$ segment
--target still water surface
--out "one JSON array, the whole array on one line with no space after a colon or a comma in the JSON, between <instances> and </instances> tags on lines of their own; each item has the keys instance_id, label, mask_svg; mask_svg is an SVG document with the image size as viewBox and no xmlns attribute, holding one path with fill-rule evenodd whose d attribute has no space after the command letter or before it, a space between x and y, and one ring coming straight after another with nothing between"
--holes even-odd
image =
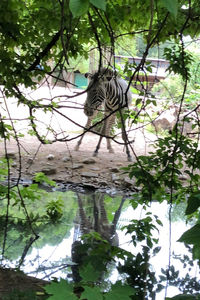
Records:
<instances>
[{"instance_id":1,"label":"still water surface","mask_svg":"<svg viewBox=\"0 0 200 300\"><path fill-rule=\"evenodd\" d=\"M144 217L147 212L139 205L134 211L127 197L119 195L111 196L97 192L84 193L72 191L60 192L43 193L39 202L26 203L29 213L34 212L42 216L45 211L47 202L57 200L63 202L63 215L60 221L54 224L42 221L37 223L36 230L39 236L30 249L24 259L21 267L27 274L48 280L56 277L69 278L69 266L73 263L71 258L72 248L75 242L79 240L82 235L94 231L98 232L101 236L113 245L120 247L135 254L139 253L141 245L134 247L131 241L131 235L127 234L122 228L130 223L132 219L140 219ZM152 268L159 276L161 268L167 269L169 262L169 229L168 206L165 201L161 204L154 202L148 209L152 214L157 215L162 222L164 226L157 226L160 231L155 231L155 238L159 238L158 244L161 248L160 252L151 259ZM4 265L12 267L18 265L30 238L29 232L24 232L23 225L16 222L16 227L11 227L11 231L8 234L8 238L6 250L6 255L7 259L3 261ZM171 253L178 255L188 254L186 249L182 243L177 242L183 232L191 226L185 226L184 215L180 217L183 207L174 209L172 216L171 233ZM178 261L171 258L171 264L181 271L182 276L187 272ZM169 287L167 296L173 296L180 293L177 288ZM110 277L113 282L119 278L118 272L114 269ZM191 276L196 276L199 271L196 266L191 269ZM164 299L164 290L155 299ZM19 210L19 218L23 218L23 214Z\"/></svg>"}]
</instances>

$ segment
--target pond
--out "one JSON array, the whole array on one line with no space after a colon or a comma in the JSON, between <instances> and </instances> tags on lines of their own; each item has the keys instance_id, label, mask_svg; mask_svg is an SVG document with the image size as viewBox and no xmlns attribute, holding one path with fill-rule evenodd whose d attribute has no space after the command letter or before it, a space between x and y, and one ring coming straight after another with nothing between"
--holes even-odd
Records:
<instances>
[{"instance_id":1,"label":"pond","mask_svg":"<svg viewBox=\"0 0 200 300\"><path fill-rule=\"evenodd\" d=\"M20 192L13 189L11 193L7 227L5 231L5 223L7 212L7 199L2 199L0 204L1 212L0 218L1 226L1 250L2 254L1 267L14 268L19 267L27 274L45 280L60 278L77 281L80 275L77 271L77 265L80 261L81 256L85 257L81 247L94 237L94 232L98 232L97 239L100 237L110 245L109 251L119 248L128 252L122 252L106 264L109 273L103 279L107 282L115 282L119 280L123 282L127 277L129 283L135 284L142 289L150 288L155 297L146 299L164 299L167 285L167 296L171 297L180 293L190 281L199 280L199 270L197 265L192 265L191 254L183 243L177 242L180 237L191 225L185 225L184 214L184 206L172 207L172 222L169 222L169 207L166 201L162 203L153 202L148 208L140 204L134 209L130 202L137 200L138 195L134 194L130 197L126 195L109 195L98 191L68 190L64 192L57 190L49 192L38 188L37 184L33 184L28 187L21 187ZM183 285L184 278L189 279ZM170 274L168 282L166 273ZM85 250L90 251L91 245ZM81 240L82 235L87 238ZM129 258L129 251L133 256ZM142 263L146 266L141 269ZM104 243L105 248L108 245Z\"/></svg>"}]
</instances>

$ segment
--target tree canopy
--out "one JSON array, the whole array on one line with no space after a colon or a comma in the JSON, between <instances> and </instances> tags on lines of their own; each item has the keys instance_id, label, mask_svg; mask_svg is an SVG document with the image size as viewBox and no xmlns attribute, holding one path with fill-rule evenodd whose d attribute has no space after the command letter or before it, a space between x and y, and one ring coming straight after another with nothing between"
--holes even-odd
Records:
<instances>
[{"instance_id":1,"label":"tree canopy","mask_svg":"<svg viewBox=\"0 0 200 300\"><path fill-rule=\"evenodd\" d=\"M0 6L0 32L1 36L0 45L0 72L1 80L7 90L11 93L19 95L18 85L23 83L26 87L34 85L33 77L42 76L46 73L51 74L50 68L48 64L49 60L53 59L56 65L68 67L69 59L79 56L88 57L89 51L92 47L96 47L100 53L99 58L99 67L102 63L102 55L103 47L110 46L113 54L115 53L115 44L120 36L125 35L133 39L141 32L146 43L146 48L143 54L146 57L150 48L165 41L172 40L183 46L185 36L197 37L200 30L199 20L200 16L199 4L197 0L186 1L170 0L156 0L143 1L131 0L127 1L115 0L111 1L87 0L82 1L74 0L53 0L49 1L45 0L2 0ZM42 65L42 70L37 67Z\"/></svg>"}]
</instances>

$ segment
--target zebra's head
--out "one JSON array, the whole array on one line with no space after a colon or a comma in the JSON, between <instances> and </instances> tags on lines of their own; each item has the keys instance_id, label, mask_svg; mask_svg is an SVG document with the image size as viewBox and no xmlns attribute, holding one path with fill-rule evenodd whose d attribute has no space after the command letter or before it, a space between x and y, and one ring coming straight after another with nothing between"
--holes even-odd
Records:
<instances>
[{"instance_id":1,"label":"zebra's head","mask_svg":"<svg viewBox=\"0 0 200 300\"><path fill-rule=\"evenodd\" d=\"M100 72L97 72L93 74L87 73L85 75L86 78L89 78L90 81L87 90L87 97L84 106L84 112L87 116L91 116L93 115L95 110L99 108L103 103L105 99L106 96L105 91L106 93L105 87L106 83L110 81L113 77L113 71L108 69L101 69Z\"/></svg>"}]
</instances>

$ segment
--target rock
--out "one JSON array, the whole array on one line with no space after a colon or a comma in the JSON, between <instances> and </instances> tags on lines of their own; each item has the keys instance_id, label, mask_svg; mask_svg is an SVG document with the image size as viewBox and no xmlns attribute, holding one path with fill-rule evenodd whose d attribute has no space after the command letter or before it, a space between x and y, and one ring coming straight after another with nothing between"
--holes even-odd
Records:
<instances>
[{"instance_id":1,"label":"rock","mask_svg":"<svg viewBox=\"0 0 200 300\"><path fill-rule=\"evenodd\" d=\"M63 162L67 162L71 160L70 159L69 157L63 157L62 160Z\"/></svg>"},{"instance_id":2,"label":"rock","mask_svg":"<svg viewBox=\"0 0 200 300\"><path fill-rule=\"evenodd\" d=\"M114 173L118 173L119 171L119 169L115 167L111 167L113 168L110 168L110 171Z\"/></svg>"},{"instance_id":3,"label":"rock","mask_svg":"<svg viewBox=\"0 0 200 300\"><path fill-rule=\"evenodd\" d=\"M83 172L82 171L81 176L85 177L94 178L95 176L95 178L99 177L99 174L94 172Z\"/></svg>"},{"instance_id":4,"label":"rock","mask_svg":"<svg viewBox=\"0 0 200 300\"><path fill-rule=\"evenodd\" d=\"M84 159L82 162L82 163L87 164L95 164L96 162L97 161L93 158L86 158L88 159Z\"/></svg>"},{"instance_id":5,"label":"rock","mask_svg":"<svg viewBox=\"0 0 200 300\"><path fill-rule=\"evenodd\" d=\"M32 164L34 162L33 158L28 158L27 162L28 164Z\"/></svg>"},{"instance_id":6,"label":"rock","mask_svg":"<svg viewBox=\"0 0 200 300\"><path fill-rule=\"evenodd\" d=\"M98 167L93 167L91 168L90 169L90 170L95 171L100 171L100 168Z\"/></svg>"},{"instance_id":7,"label":"rock","mask_svg":"<svg viewBox=\"0 0 200 300\"><path fill-rule=\"evenodd\" d=\"M81 164L73 164L72 168L73 170L78 169L84 168L83 167L83 165Z\"/></svg>"},{"instance_id":8,"label":"rock","mask_svg":"<svg viewBox=\"0 0 200 300\"><path fill-rule=\"evenodd\" d=\"M17 167L17 163L15 162L13 162L12 165L12 167L15 167L13 168Z\"/></svg>"},{"instance_id":9,"label":"rock","mask_svg":"<svg viewBox=\"0 0 200 300\"><path fill-rule=\"evenodd\" d=\"M152 123L155 127L155 129L159 131L160 129L167 130L172 130L176 122L177 114L177 107L175 106L171 106L173 107L170 107L166 110L162 112L161 113Z\"/></svg>"},{"instance_id":10,"label":"rock","mask_svg":"<svg viewBox=\"0 0 200 300\"><path fill-rule=\"evenodd\" d=\"M154 121L153 120L153 124L158 132L160 129L167 130L171 130L173 127L175 123L175 121L174 121L170 123L167 118L161 118L163 119L158 119Z\"/></svg>"},{"instance_id":11,"label":"rock","mask_svg":"<svg viewBox=\"0 0 200 300\"><path fill-rule=\"evenodd\" d=\"M107 186L108 183L104 181L100 181L97 183L101 186Z\"/></svg>"},{"instance_id":12,"label":"rock","mask_svg":"<svg viewBox=\"0 0 200 300\"><path fill-rule=\"evenodd\" d=\"M53 168L44 168L40 171L42 172L46 175L52 175L57 173L57 169L52 167Z\"/></svg>"},{"instance_id":13,"label":"rock","mask_svg":"<svg viewBox=\"0 0 200 300\"><path fill-rule=\"evenodd\" d=\"M54 180L59 183L60 181L62 184L63 180L63 176L59 176L54 179Z\"/></svg>"},{"instance_id":14,"label":"rock","mask_svg":"<svg viewBox=\"0 0 200 300\"><path fill-rule=\"evenodd\" d=\"M53 154L49 154L46 158L49 160L54 160L55 156Z\"/></svg>"},{"instance_id":15,"label":"rock","mask_svg":"<svg viewBox=\"0 0 200 300\"><path fill-rule=\"evenodd\" d=\"M119 176L115 174L111 174L112 181L114 182L120 179L120 177Z\"/></svg>"},{"instance_id":16,"label":"rock","mask_svg":"<svg viewBox=\"0 0 200 300\"><path fill-rule=\"evenodd\" d=\"M132 187L134 183L133 180L132 181L129 177L125 177L123 180L124 185L127 187Z\"/></svg>"}]
</instances>

